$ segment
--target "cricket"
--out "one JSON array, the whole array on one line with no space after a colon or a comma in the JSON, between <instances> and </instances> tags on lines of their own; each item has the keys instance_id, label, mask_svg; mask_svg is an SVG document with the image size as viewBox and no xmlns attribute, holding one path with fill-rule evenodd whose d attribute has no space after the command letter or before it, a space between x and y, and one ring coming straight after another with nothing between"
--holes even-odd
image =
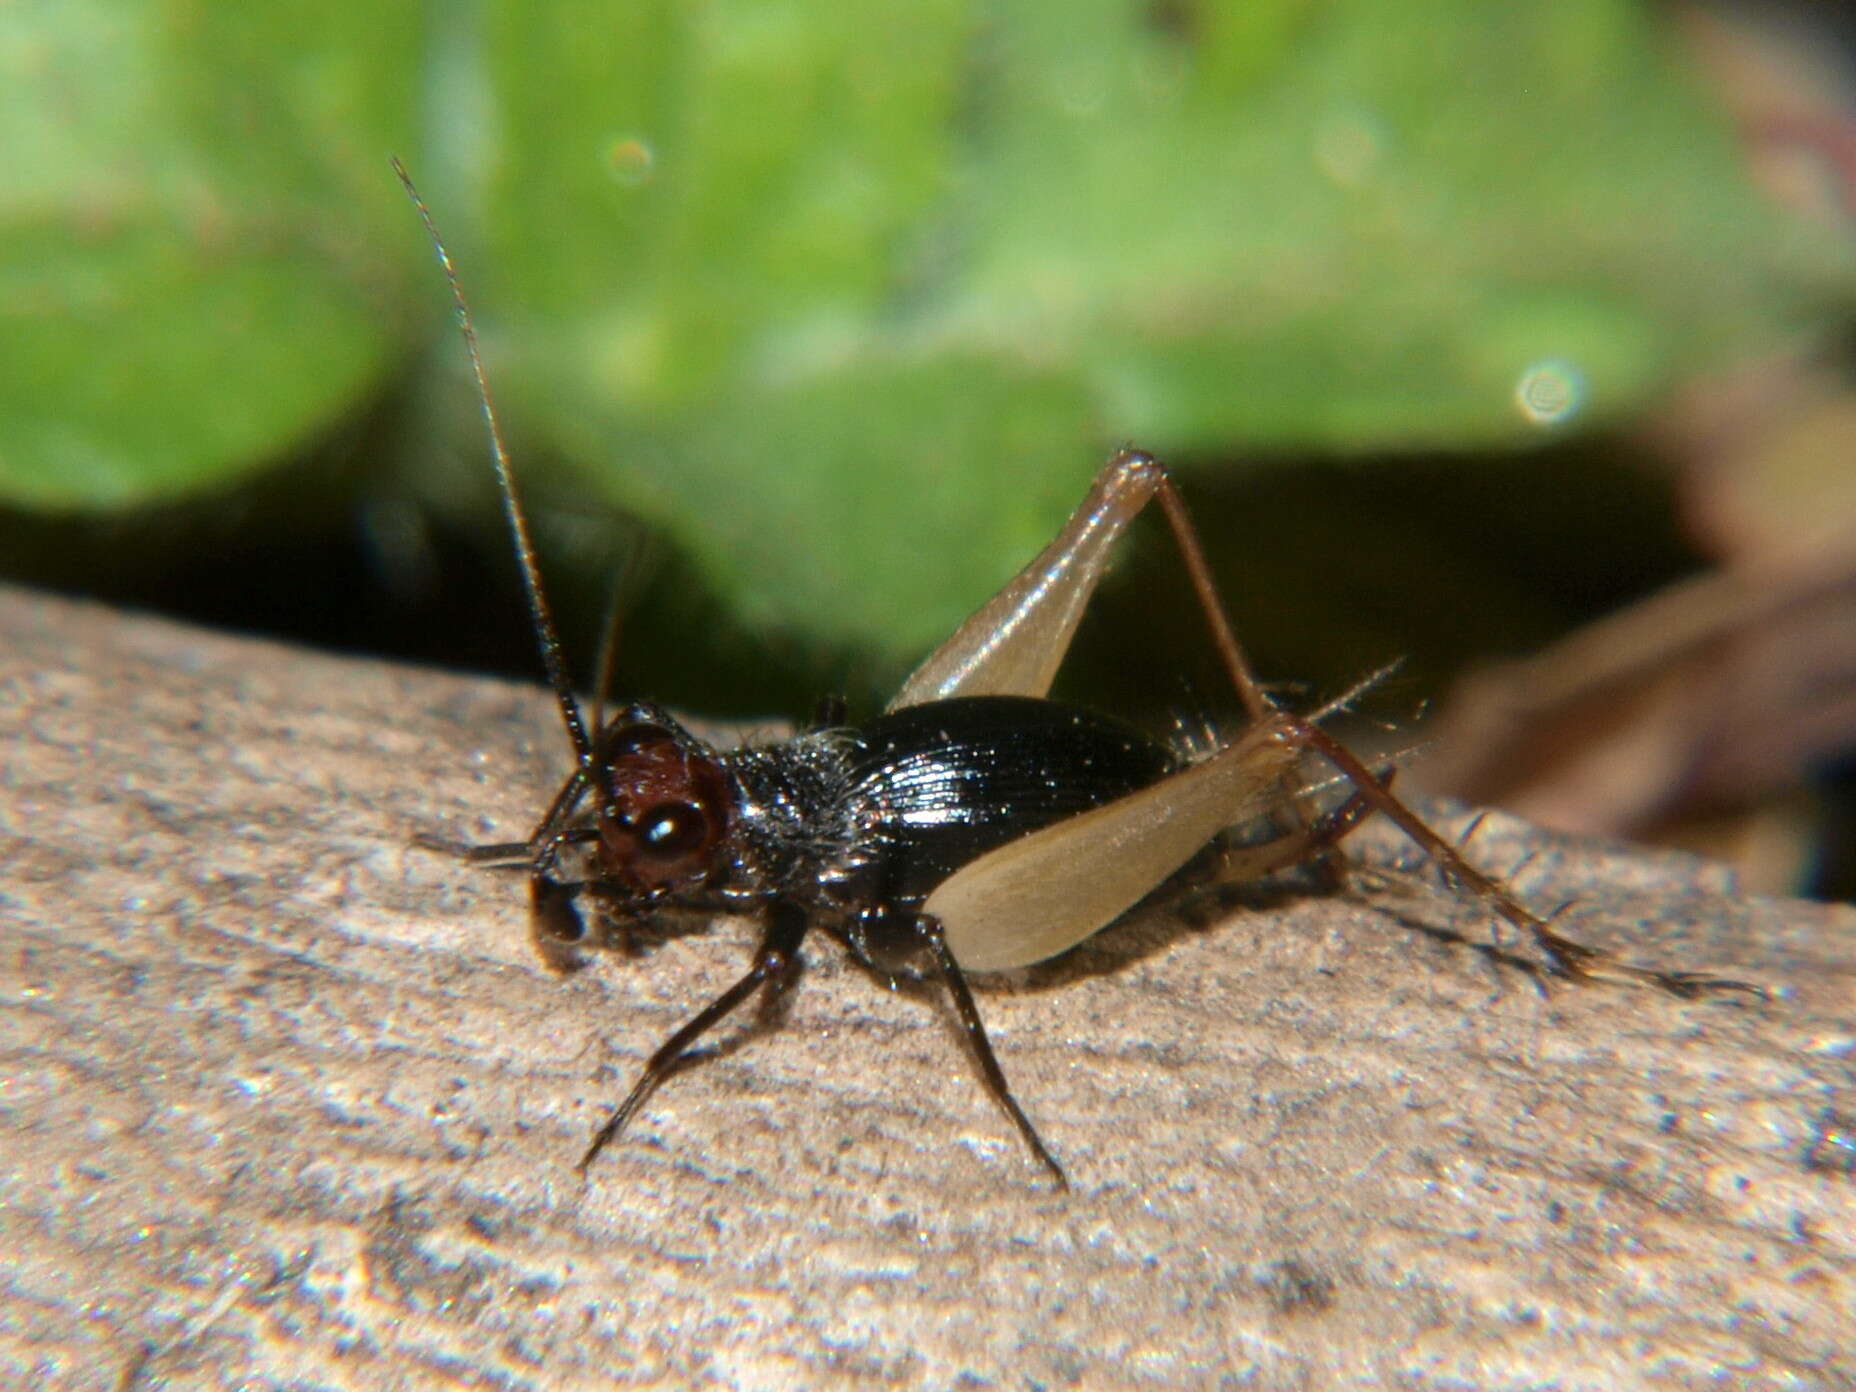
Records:
<instances>
[{"instance_id":1,"label":"cricket","mask_svg":"<svg viewBox=\"0 0 1856 1392\"><path fill-rule=\"evenodd\" d=\"M565 973L584 964L582 949L630 949L633 929L668 915L748 916L761 936L746 973L664 1040L578 1161L584 1173L696 1043L757 993L785 991L808 936L825 934L880 978L937 981L953 1005L982 1084L1057 1188L1067 1188L1065 1171L1014 1095L988 1037L967 976L1022 968L1065 953L1209 856L1227 883L1263 877L1327 854L1367 815L1389 818L1451 886L1530 939L1552 978L1650 987L1684 999L1758 987L1704 973L1643 968L1562 936L1495 876L1478 869L1315 717L1282 710L1259 683L1234 632L1179 486L1161 461L1135 448L1114 454L1052 541L921 663L877 716L853 723L840 699L826 698L806 726L785 740L718 749L652 702L633 699L607 716L604 690L588 712L573 689L460 279L431 213L398 159L392 165L424 223L448 285L475 384L539 654L572 751L572 768L526 840L480 846L420 836L423 848L526 873L533 945L548 968ZM1166 522L1212 644L1244 715L1243 727L1210 750L1152 736L1117 718L1048 696L1079 623L1125 530L1154 503ZM1318 812L1308 790L1338 780L1347 794L1331 812Z\"/></svg>"}]
</instances>

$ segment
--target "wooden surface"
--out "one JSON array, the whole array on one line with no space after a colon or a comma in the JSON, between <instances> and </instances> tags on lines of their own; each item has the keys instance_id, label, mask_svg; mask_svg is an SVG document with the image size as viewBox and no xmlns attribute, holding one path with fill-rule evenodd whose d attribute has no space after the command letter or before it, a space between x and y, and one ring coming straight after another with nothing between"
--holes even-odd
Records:
<instances>
[{"instance_id":1,"label":"wooden surface","mask_svg":"<svg viewBox=\"0 0 1856 1392\"><path fill-rule=\"evenodd\" d=\"M519 883L411 848L413 834L522 835L565 763L548 699L536 689L327 657L15 593L0 595L0 900L4 1131L0 1131L0 1385L80 1388L683 1387L1849 1387L1856 1378L1856 912L1734 896L1720 873L1685 859L1642 859L1498 826L1476 842L1540 906L1576 897L1571 931L1649 962L1713 967L1775 986L1777 1001L1690 1004L1604 987L1539 995L1519 973L1412 924L1486 936L1473 911L1422 884L1196 916L1148 911L1063 962L980 993L1003 1064L1076 1186L1053 1194L978 1085L938 1000L886 991L821 940L781 1019L747 1022L663 1089L584 1181L572 1164L651 1046L744 968L749 929L728 923L561 981L530 958Z\"/></svg>"}]
</instances>

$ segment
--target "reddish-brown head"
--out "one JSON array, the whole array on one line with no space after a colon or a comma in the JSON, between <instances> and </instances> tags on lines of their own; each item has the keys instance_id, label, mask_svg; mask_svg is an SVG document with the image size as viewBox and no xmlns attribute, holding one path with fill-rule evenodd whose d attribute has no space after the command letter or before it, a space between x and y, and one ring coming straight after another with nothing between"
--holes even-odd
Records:
<instances>
[{"instance_id":1,"label":"reddish-brown head","mask_svg":"<svg viewBox=\"0 0 1856 1392\"><path fill-rule=\"evenodd\" d=\"M716 869L717 853L728 828L732 801L731 780L711 750L658 711L635 706L609 725L600 742L597 862L602 876L641 900L658 900L706 882Z\"/></svg>"}]
</instances>

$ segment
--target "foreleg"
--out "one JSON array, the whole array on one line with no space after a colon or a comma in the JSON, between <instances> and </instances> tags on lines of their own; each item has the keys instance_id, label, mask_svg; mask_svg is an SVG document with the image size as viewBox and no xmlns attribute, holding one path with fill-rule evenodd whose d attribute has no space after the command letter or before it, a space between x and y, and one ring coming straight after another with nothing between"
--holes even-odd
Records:
<instances>
[{"instance_id":1,"label":"foreleg","mask_svg":"<svg viewBox=\"0 0 1856 1392\"><path fill-rule=\"evenodd\" d=\"M749 972L671 1035L652 1055L632 1090L595 1135L578 1166L583 1173L605 1147L624 1129L638 1109L696 1042L762 986L770 984L776 991L786 984L809 924L803 909L781 901L772 906L767 930Z\"/></svg>"}]
</instances>

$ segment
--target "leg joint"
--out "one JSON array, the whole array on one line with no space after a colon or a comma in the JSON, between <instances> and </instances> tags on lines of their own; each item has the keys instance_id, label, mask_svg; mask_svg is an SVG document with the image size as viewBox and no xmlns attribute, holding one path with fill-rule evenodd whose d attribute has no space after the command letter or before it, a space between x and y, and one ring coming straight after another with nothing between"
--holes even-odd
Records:
<instances>
[{"instance_id":1,"label":"leg joint","mask_svg":"<svg viewBox=\"0 0 1856 1392\"><path fill-rule=\"evenodd\" d=\"M1099 483L1105 492L1116 495L1137 494L1144 498L1150 497L1170 482L1170 471L1160 460L1145 451L1130 447L1119 451L1102 470Z\"/></svg>"}]
</instances>

